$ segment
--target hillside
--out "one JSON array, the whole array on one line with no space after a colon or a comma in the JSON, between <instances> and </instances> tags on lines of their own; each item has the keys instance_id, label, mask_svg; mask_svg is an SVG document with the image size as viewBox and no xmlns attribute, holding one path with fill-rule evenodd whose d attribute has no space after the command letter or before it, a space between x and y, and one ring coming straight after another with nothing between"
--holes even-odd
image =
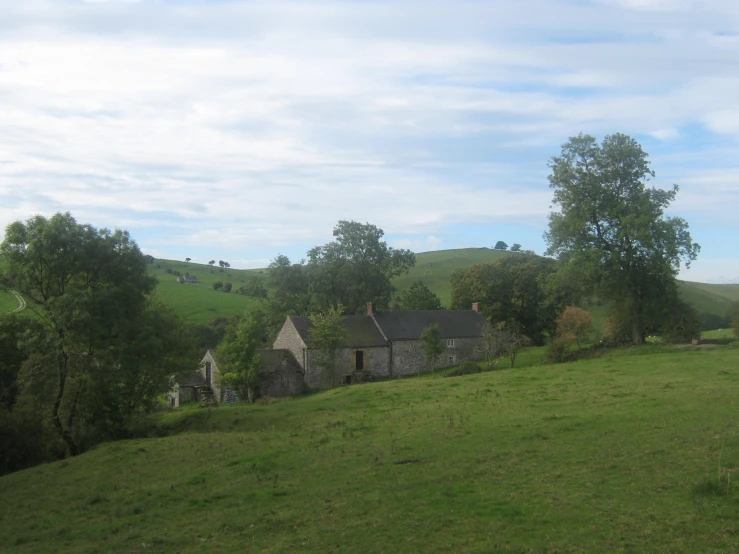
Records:
<instances>
[{"instance_id":1,"label":"hillside","mask_svg":"<svg viewBox=\"0 0 739 554\"><path fill-rule=\"evenodd\" d=\"M662 353L647 347L606 357L577 363L501 371L456 378L428 377L345 387L273 404L174 411L158 418L157 431L171 436L105 444L82 456L0 477L2 548L21 553L42 551L301 552L736 552L739 548L739 490L730 477L739 465L739 438L734 401L739 393L739 349L730 347Z\"/></svg>"},{"instance_id":2,"label":"hillside","mask_svg":"<svg viewBox=\"0 0 739 554\"><path fill-rule=\"evenodd\" d=\"M238 315L261 302L259 300L234 293L249 277L266 278L267 269L240 270L228 268L222 271L219 267L177 261L157 259L150 267L150 273L159 279L158 291L179 314L194 322L205 323L214 317ZM417 265L407 274L393 280L398 294L409 287L415 280L421 280L440 297L445 306L451 305L450 275L453 271L477 263L493 261L502 257L515 254L484 248L467 248L420 253L416 255ZM733 302L739 300L739 284L712 284L680 281L680 289L684 299L700 312L724 317ZM174 273L167 273L168 269L173 272L188 273L198 276L200 283L196 285L183 285L177 282ZM0 311L7 312L18 306L12 295L0 291ZM607 306L592 305L589 309L594 313L597 327L601 327L607 313ZM212 290L212 283L219 280L224 282L229 281L233 284L233 290L230 294Z\"/></svg>"},{"instance_id":3,"label":"hillside","mask_svg":"<svg viewBox=\"0 0 739 554\"><path fill-rule=\"evenodd\" d=\"M219 316L229 317L242 314L250 308L259 304L260 300L236 293L237 289L244 284L249 277L263 278L266 270L251 270L223 269L207 265L167 260L156 259L154 264L149 266L151 274L159 279L158 292L176 312L191 321L199 323L206 323L213 318ZM180 284L174 272L198 276L199 284ZM211 285L216 281L231 282L233 286L232 292L228 293L214 290ZM171 269L172 273L166 271Z\"/></svg>"}]
</instances>

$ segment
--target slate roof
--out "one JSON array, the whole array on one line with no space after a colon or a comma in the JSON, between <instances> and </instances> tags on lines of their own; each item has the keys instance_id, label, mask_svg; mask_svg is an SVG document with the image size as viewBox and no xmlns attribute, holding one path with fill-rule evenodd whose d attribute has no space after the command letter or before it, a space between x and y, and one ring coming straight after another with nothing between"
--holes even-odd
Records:
<instances>
[{"instance_id":1,"label":"slate roof","mask_svg":"<svg viewBox=\"0 0 739 554\"><path fill-rule=\"evenodd\" d=\"M353 315L341 316L347 331L345 347L351 348L381 346L388 346L388 342L384 338L370 316ZM304 342L309 346L310 338L310 330L311 322L309 317L301 316L290 316L290 319Z\"/></svg>"},{"instance_id":2,"label":"slate roof","mask_svg":"<svg viewBox=\"0 0 739 554\"><path fill-rule=\"evenodd\" d=\"M283 362L286 364L287 368L302 372L303 371L294 356L289 350L283 349L261 349L256 351L258 352L260 359L260 373L275 373Z\"/></svg>"},{"instance_id":3,"label":"slate roof","mask_svg":"<svg viewBox=\"0 0 739 554\"><path fill-rule=\"evenodd\" d=\"M205 380L199 370L195 370L186 373L179 376L177 382L180 387L193 386L199 386L205 384Z\"/></svg>"},{"instance_id":4,"label":"slate roof","mask_svg":"<svg viewBox=\"0 0 739 554\"><path fill-rule=\"evenodd\" d=\"M390 340L417 340L425 328L433 324L438 323L442 339L456 338L482 337L482 328L485 322L482 315L472 310L410 310L408 311L396 311L378 312L373 315L386 337Z\"/></svg>"}]
</instances>

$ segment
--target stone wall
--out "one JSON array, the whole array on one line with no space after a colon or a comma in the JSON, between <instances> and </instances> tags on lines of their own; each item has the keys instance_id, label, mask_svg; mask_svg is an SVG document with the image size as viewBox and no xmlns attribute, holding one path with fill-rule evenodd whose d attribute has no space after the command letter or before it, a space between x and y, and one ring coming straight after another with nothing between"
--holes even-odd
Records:
<instances>
[{"instance_id":1,"label":"stone wall","mask_svg":"<svg viewBox=\"0 0 739 554\"><path fill-rule=\"evenodd\" d=\"M356 351L363 351L363 370L369 372L374 376L388 376L390 367L390 348L385 346L380 347L346 348L342 349L338 352L334 384L339 385L345 383L346 378L355 371ZM311 388L323 388L331 386L330 376L312 361L315 353L308 351L308 369L305 376L306 383Z\"/></svg>"},{"instance_id":2,"label":"stone wall","mask_svg":"<svg viewBox=\"0 0 739 554\"><path fill-rule=\"evenodd\" d=\"M392 376L410 375L428 371L427 361L423 353L423 346L420 340L392 341ZM452 366L468 360L479 360L484 358L484 338L454 338L454 346L447 346L447 339L443 340L445 348L441 356L434 365L434 369Z\"/></svg>"},{"instance_id":3,"label":"stone wall","mask_svg":"<svg viewBox=\"0 0 739 554\"><path fill-rule=\"evenodd\" d=\"M269 397L278 397L302 394L305 390L305 385L304 376L302 370L297 370L293 367L286 364L273 372L260 374L260 386L262 396Z\"/></svg>"},{"instance_id":4,"label":"stone wall","mask_svg":"<svg viewBox=\"0 0 739 554\"><path fill-rule=\"evenodd\" d=\"M285 349L290 351L297 361L301 368L305 369L305 353L306 346L292 322L288 317L285 322L273 344L273 349Z\"/></svg>"},{"instance_id":5,"label":"stone wall","mask_svg":"<svg viewBox=\"0 0 739 554\"><path fill-rule=\"evenodd\" d=\"M201 361L200 366L200 371L206 385L210 384L213 391L214 398L219 402L222 400L222 392L223 392L221 383L220 374L217 363L209 350ZM211 383L207 383L207 376L206 365L209 361L211 365Z\"/></svg>"}]
</instances>

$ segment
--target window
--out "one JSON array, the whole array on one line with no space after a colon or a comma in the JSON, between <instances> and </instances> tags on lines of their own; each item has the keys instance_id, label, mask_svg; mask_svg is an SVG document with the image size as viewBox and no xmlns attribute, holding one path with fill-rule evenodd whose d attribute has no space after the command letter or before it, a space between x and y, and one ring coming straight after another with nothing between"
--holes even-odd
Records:
<instances>
[{"instance_id":1,"label":"window","mask_svg":"<svg viewBox=\"0 0 739 554\"><path fill-rule=\"evenodd\" d=\"M455 365L455 356L452 355L448 357L449 366L450 365Z\"/></svg>"},{"instance_id":2,"label":"window","mask_svg":"<svg viewBox=\"0 0 739 554\"><path fill-rule=\"evenodd\" d=\"M358 350L355 354L355 369L358 370L363 370L364 362L364 355L363 357L364 352L360 350Z\"/></svg>"},{"instance_id":3,"label":"window","mask_svg":"<svg viewBox=\"0 0 739 554\"><path fill-rule=\"evenodd\" d=\"M447 347L453 347L455 346L454 341L454 339L447 339Z\"/></svg>"},{"instance_id":4,"label":"window","mask_svg":"<svg viewBox=\"0 0 739 554\"><path fill-rule=\"evenodd\" d=\"M205 379L207 384L210 385L212 384L212 369L211 362L207 361L206 361L205 365L206 373Z\"/></svg>"}]
</instances>

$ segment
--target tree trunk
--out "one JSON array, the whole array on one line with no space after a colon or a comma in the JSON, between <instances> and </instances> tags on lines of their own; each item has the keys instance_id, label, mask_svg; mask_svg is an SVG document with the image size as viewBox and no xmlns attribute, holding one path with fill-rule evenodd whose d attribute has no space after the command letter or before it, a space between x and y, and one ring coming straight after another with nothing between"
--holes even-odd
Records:
<instances>
[{"instance_id":1,"label":"tree trunk","mask_svg":"<svg viewBox=\"0 0 739 554\"><path fill-rule=\"evenodd\" d=\"M635 290L632 293L632 340L635 345L639 345L643 344L643 327L642 316L640 307L641 307L639 292Z\"/></svg>"},{"instance_id":2,"label":"tree trunk","mask_svg":"<svg viewBox=\"0 0 739 554\"><path fill-rule=\"evenodd\" d=\"M70 455L74 456L79 453L79 449L72 436L71 429L65 426L62 420L60 412L60 406L64 396L68 367L68 357L66 353L62 351L60 355L58 363L59 367L59 380L57 393L52 410L52 418L55 426L59 434L66 444Z\"/></svg>"}]
</instances>

